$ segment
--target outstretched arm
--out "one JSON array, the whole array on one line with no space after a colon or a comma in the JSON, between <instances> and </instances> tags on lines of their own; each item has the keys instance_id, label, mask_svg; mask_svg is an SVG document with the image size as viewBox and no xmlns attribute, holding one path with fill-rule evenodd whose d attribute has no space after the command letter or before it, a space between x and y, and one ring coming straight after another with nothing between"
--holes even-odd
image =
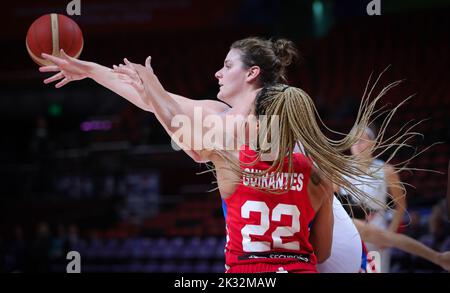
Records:
<instances>
[{"instance_id":1,"label":"outstretched arm","mask_svg":"<svg viewBox=\"0 0 450 293\"><path fill-rule=\"evenodd\" d=\"M146 103L142 101L140 92L134 87L119 78L120 74L116 73L112 69L93 62L83 61L69 56L61 49L61 57L57 57L52 55L44 54L41 56L55 64L48 66L43 66L38 69L42 72L58 72L44 81L46 84L58 81L54 87L60 88L72 81L81 80L86 78L90 78L99 84L123 97L138 107L146 111L153 112L153 107L151 103ZM195 106L208 107L216 111L223 111L229 107L224 103L214 100L194 100L174 94L168 93L173 98L184 107L191 107Z\"/></svg>"},{"instance_id":2,"label":"outstretched arm","mask_svg":"<svg viewBox=\"0 0 450 293\"><path fill-rule=\"evenodd\" d=\"M60 51L61 57L46 54L42 54L42 57L54 63L54 65L39 67L40 72L58 72L44 81L46 84L58 81L55 86L56 88L60 88L72 81L81 80L86 78L90 78L105 87L123 97L141 109L152 112L153 110L151 106L143 103L136 89L120 80L117 74L109 68L93 62L83 61L69 56L62 50Z\"/></svg>"},{"instance_id":3,"label":"outstretched arm","mask_svg":"<svg viewBox=\"0 0 450 293\"><path fill-rule=\"evenodd\" d=\"M389 248L393 247L414 255L419 256L440 266L450 272L450 252L440 253L430 248L418 241L405 235L385 230L380 229L362 221L361 220L353 219L355 225L360 234L363 241L369 242L379 247Z\"/></svg>"}]
</instances>

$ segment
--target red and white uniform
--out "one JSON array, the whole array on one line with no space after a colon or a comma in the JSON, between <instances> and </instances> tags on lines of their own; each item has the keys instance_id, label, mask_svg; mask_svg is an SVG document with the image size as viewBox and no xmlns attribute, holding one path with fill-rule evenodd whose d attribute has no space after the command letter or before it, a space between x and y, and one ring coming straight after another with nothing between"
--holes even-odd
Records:
<instances>
[{"instance_id":1,"label":"red and white uniform","mask_svg":"<svg viewBox=\"0 0 450 293\"><path fill-rule=\"evenodd\" d=\"M293 154L293 176L289 177L287 158L285 160L284 170L278 173L270 172L261 178L249 178L244 176L233 194L224 201L226 208L226 218L227 242L225 252L227 273L278 272L317 272L317 260L309 239L309 226L315 214L310 202L307 191L307 186L311 172L312 162L302 154ZM249 172L259 172L270 167L269 163L260 161L249 167L241 163L253 163L256 153L247 147L242 148L240 152L241 168ZM259 190L254 187L275 189L276 193L271 193L266 190ZM289 189L288 180L292 181Z\"/></svg>"}]
</instances>

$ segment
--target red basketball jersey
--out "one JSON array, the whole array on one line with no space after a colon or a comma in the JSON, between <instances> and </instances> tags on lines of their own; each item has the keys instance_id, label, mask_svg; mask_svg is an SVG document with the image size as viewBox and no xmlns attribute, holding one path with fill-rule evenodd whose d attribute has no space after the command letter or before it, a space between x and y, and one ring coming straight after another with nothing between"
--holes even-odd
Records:
<instances>
[{"instance_id":1,"label":"red basketball jersey","mask_svg":"<svg viewBox=\"0 0 450 293\"><path fill-rule=\"evenodd\" d=\"M245 175L234 193L224 201L227 213L226 218L227 242L225 251L227 272L233 273L290 271L295 272L317 272L316 268L317 260L314 254L312 246L309 240L309 226L315 214L308 197L307 186L309 180L312 162L302 154L293 154L293 176L289 177L286 157L283 172L269 173L261 178L250 178ZM242 169L252 173L267 170L270 166L267 162L259 161L249 167L241 163L252 163L257 153L246 146L242 148L239 155ZM277 193L271 193L267 191L255 189L255 187L276 189ZM287 180L292 180L290 188Z\"/></svg>"}]
</instances>

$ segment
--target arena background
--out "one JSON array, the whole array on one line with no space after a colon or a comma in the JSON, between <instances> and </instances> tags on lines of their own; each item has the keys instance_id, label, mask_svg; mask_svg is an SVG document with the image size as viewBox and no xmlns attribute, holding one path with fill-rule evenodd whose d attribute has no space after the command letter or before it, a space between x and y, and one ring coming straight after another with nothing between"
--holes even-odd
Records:
<instances>
[{"instance_id":1,"label":"arena background","mask_svg":"<svg viewBox=\"0 0 450 293\"><path fill-rule=\"evenodd\" d=\"M82 258L82 272L224 272L224 223L218 191L206 192L214 187L212 175L195 175L206 167L192 162L184 153L172 150L168 136L152 114L144 112L120 97L90 80L74 82L60 89L41 83L47 75L40 72L26 52L25 37L29 25L41 15L54 12L65 14L68 1L26 1L2 3L1 33L0 108L1 113L0 174L0 272L66 272L66 253L71 250L79 251ZM290 69L289 76L290 84L303 88L313 97L325 122L333 129L349 131L370 72L377 74L391 64L379 85L386 85L393 80L406 79L382 101L394 104L411 94L417 94L394 118L390 135L410 119L428 119L416 129L425 135L412 143L420 149L436 142L441 142L413 161L410 167L432 169L443 173L418 172L402 173L402 179L416 188L407 187L408 213L401 231L439 250L450 250L449 222L442 210L446 191L447 167L450 156L450 112L449 1L415 0L382 1L382 16L368 16L366 12L367 1L338 1L326 0L304 1L210 1L206 0L128 1L81 0L81 16L71 16L83 30L85 45L80 59L94 61L107 66L120 63L123 57L142 63L150 54L155 72L167 90L196 99L215 98L218 88L214 74L221 67L231 42L248 36L285 37L294 41L302 53L302 61ZM440 268L419 258L394 250L392 258L391 272L443 272ZM412 153L406 150L397 157L398 162Z\"/></svg>"}]
</instances>

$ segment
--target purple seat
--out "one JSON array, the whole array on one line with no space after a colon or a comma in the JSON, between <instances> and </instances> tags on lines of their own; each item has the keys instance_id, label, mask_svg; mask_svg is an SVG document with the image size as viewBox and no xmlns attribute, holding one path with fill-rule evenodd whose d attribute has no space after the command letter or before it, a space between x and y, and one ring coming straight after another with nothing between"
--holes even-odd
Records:
<instances>
[{"instance_id":1,"label":"purple seat","mask_svg":"<svg viewBox=\"0 0 450 293\"><path fill-rule=\"evenodd\" d=\"M125 265L115 264L110 266L110 270L108 271L115 273L120 273L127 272L128 265Z\"/></svg>"},{"instance_id":2,"label":"purple seat","mask_svg":"<svg viewBox=\"0 0 450 293\"><path fill-rule=\"evenodd\" d=\"M210 266L208 262L206 261L201 261L196 264L195 264L194 268L194 272L197 273L206 273L210 272Z\"/></svg>"},{"instance_id":3,"label":"purple seat","mask_svg":"<svg viewBox=\"0 0 450 293\"><path fill-rule=\"evenodd\" d=\"M103 250L103 245L102 241L98 239L94 239L86 248L85 253L86 258L89 259L94 259L99 258Z\"/></svg>"},{"instance_id":4,"label":"purple seat","mask_svg":"<svg viewBox=\"0 0 450 293\"><path fill-rule=\"evenodd\" d=\"M183 250L180 254L181 257L186 259L195 258L198 256L198 252L200 251L201 247L201 241L199 237L193 237L187 242Z\"/></svg>"},{"instance_id":5,"label":"purple seat","mask_svg":"<svg viewBox=\"0 0 450 293\"><path fill-rule=\"evenodd\" d=\"M144 272L151 273L156 273L160 271L160 265L156 262L151 262L146 264L145 264L143 268Z\"/></svg>"},{"instance_id":6,"label":"purple seat","mask_svg":"<svg viewBox=\"0 0 450 293\"><path fill-rule=\"evenodd\" d=\"M189 247L185 247L180 253L180 257L184 259L191 259L196 257L197 253L198 252L194 249L196 248Z\"/></svg>"},{"instance_id":7,"label":"purple seat","mask_svg":"<svg viewBox=\"0 0 450 293\"><path fill-rule=\"evenodd\" d=\"M194 272L194 268L192 263L188 261L183 261L185 262L180 263L177 269L177 272L182 273L192 273Z\"/></svg>"},{"instance_id":8,"label":"purple seat","mask_svg":"<svg viewBox=\"0 0 450 293\"><path fill-rule=\"evenodd\" d=\"M155 244L153 240L148 238L144 238L142 239L141 240L141 248L143 252L142 253L144 258L149 258L151 257L151 253L154 249Z\"/></svg>"},{"instance_id":9,"label":"purple seat","mask_svg":"<svg viewBox=\"0 0 450 293\"><path fill-rule=\"evenodd\" d=\"M180 237L173 238L175 239L165 241L160 244L162 245L158 247L158 256L159 256L165 259L175 259L179 258L182 252L185 248L185 243L184 239Z\"/></svg>"},{"instance_id":10,"label":"purple seat","mask_svg":"<svg viewBox=\"0 0 450 293\"><path fill-rule=\"evenodd\" d=\"M84 264L83 266L82 264L81 271L83 273L91 273L95 272L95 265L88 264Z\"/></svg>"},{"instance_id":11,"label":"purple seat","mask_svg":"<svg viewBox=\"0 0 450 293\"><path fill-rule=\"evenodd\" d=\"M133 247L135 246L134 241L135 243L135 239L126 239L122 244L122 245L118 247L117 254L117 258L122 259L130 258L132 255Z\"/></svg>"},{"instance_id":12,"label":"purple seat","mask_svg":"<svg viewBox=\"0 0 450 293\"><path fill-rule=\"evenodd\" d=\"M215 237L207 237L203 242L198 254L199 257L205 259L209 258L214 257L216 252L216 248L219 242L219 240Z\"/></svg>"},{"instance_id":13,"label":"purple seat","mask_svg":"<svg viewBox=\"0 0 450 293\"><path fill-rule=\"evenodd\" d=\"M213 273L224 273L225 271L225 265L224 261L218 261L220 262L215 262L211 265L210 272Z\"/></svg>"},{"instance_id":14,"label":"purple seat","mask_svg":"<svg viewBox=\"0 0 450 293\"><path fill-rule=\"evenodd\" d=\"M220 241L215 248L215 257L218 258L224 258L225 256L225 251L224 253L225 247L225 243L224 241Z\"/></svg>"},{"instance_id":15,"label":"purple seat","mask_svg":"<svg viewBox=\"0 0 450 293\"><path fill-rule=\"evenodd\" d=\"M139 272L143 272L144 270L144 265L142 263L138 262L132 262L132 263L128 265L127 270L129 272L134 272L132 273Z\"/></svg>"},{"instance_id":16,"label":"purple seat","mask_svg":"<svg viewBox=\"0 0 450 293\"><path fill-rule=\"evenodd\" d=\"M173 245L168 244L167 246L163 248L160 252L160 256L164 258L165 259L169 260L171 259L175 259L178 254L179 251L180 250L175 247L171 246Z\"/></svg>"},{"instance_id":17,"label":"purple seat","mask_svg":"<svg viewBox=\"0 0 450 293\"><path fill-rule=\"evenodd\" d=\"M99 273L108 272L110 271L110 267L109 266L92 264L88 264L81 267L81 272L90 273Z\"/></svg>"},{"instance_id":18,"label":"purple seat","mask_svg":"<svg viewBox=\"0 0 450 293\"><path fill-rule=\"evenodd\" d=\"M173 273L178 272L178 266L174 263L176 262L170 261L169 261L162 263L160 266L160 272L167 273Z\"/></svg>"},{"instance_id":19,"label":"purple seat","mask_svg":"<svg viewBox=\"0 0 450 293\"><path fill-rule=\"evenodd\" d=\"M117 257L117 253L119 250L119 244L117 239L108 239L104 244L102 249L99 254L99 257L106 259L113 258Z\"/></svg>"},{"instance_id":20,"label":"purple seat","mask_svg":"<svg viewBox=\"0 0 450 293\"><path fill-rule=\"evenodd\" d=\"M185 247L185 240L181 237L176 237L169 241L168 244L167 248L164 253L164 257L169 259L170 258L176 258L180 257L181 253Z\"/></svg>"},{"instance_id":21,"label":"purple seat","mask_svg":"<svg viewBox=\"0 0 450 293\"><path fill-rule=\"evenodd\" d=\"M165 251L168 247L168 241L166 238L162 237L155 240L151 248L149 247L147 251L147 255L151 258L153 259L158 258L162 258L164 255Z\"/></svg>"},{"instance_id":22,"label":"purple seat","mask_svg":"<svg viewBox=\"0 0 450 293\"><path fill-rule=\"evenodd\" d=\"M149 254L152 250L152 242L150 239L146 238L139 238L141 239L136 239L133 245L131 255L134 259L142 259L147 258Z\"/></svg>"},{"instance_id":23,"label":"purple seat","mask_svg":"<svg viewBox=\"0 0 450 293\"><path fill-rule=\"evenodd\" d=\"M80 255L84 255L88 245L87 244L85 240L81 239L80 239L74 243L72 243L70 244L70 248L72 251L76 251L80 253Z\"/></svg>"}]
</instances>

